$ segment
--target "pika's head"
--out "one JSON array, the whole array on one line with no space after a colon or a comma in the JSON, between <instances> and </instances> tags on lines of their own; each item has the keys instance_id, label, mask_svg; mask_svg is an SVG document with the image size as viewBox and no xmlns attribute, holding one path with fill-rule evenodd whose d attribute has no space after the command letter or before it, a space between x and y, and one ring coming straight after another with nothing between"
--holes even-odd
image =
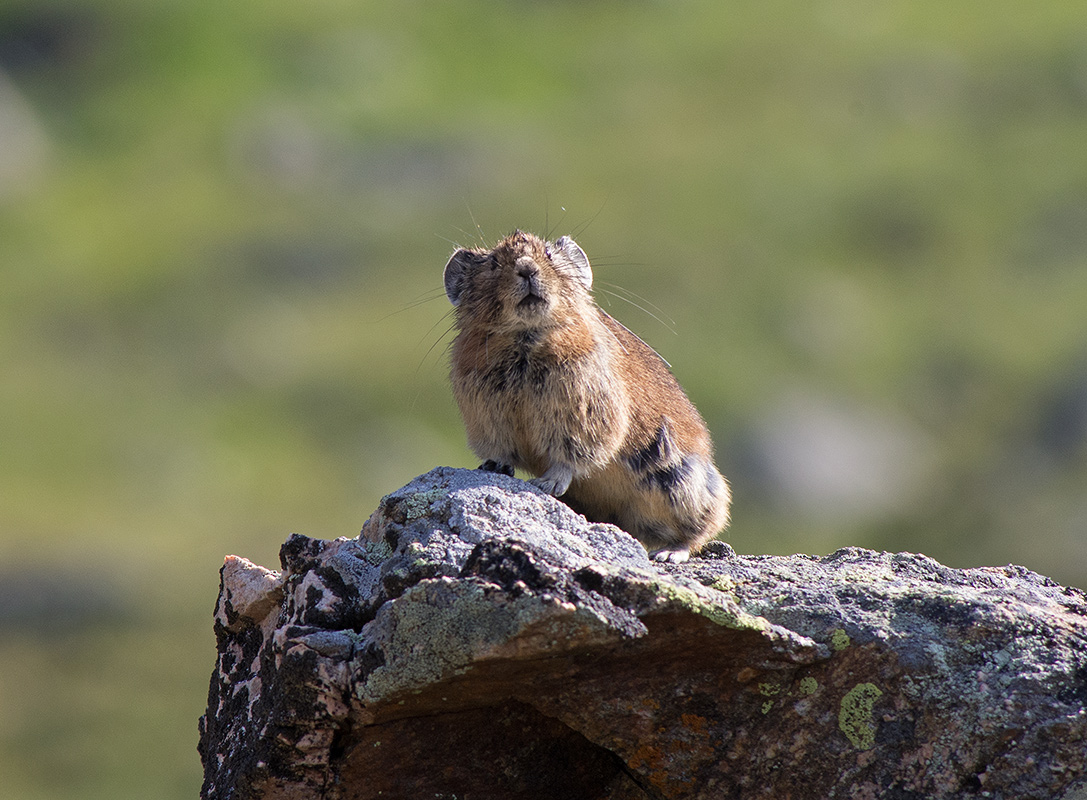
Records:
<instances>
[{"instance_id":1,"label":"pika's head","mask_svg":"<svg viewBox=\"0 0 1087 800\"><path fill-rule=\"evenodd\" d=\"M581 313L587 303L591 304L592 271L586 255L573 239L564 236L552 243L528 233L516 231L491 249L457 249L444 269L444 284L447 295L458 311L458 318L473 324L486 324L522 329L561 324L565 317Z\"/></svg>"}]
</instances>

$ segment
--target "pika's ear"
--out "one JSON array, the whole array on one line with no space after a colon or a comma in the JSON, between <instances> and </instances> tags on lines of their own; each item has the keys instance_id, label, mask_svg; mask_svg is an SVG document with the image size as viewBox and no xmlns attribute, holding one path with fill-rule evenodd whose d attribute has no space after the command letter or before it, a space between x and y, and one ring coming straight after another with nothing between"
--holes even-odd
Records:
<instances>
[{"instance_id":1,"label":"pika's ear","mask_svg":"<svg viewBox=\"0 0 1087 800\"><path fill-rule=\"evenodd\" d=\"M577 243L570 237L564 236L555 241L555 246L565 257L574 269L575 277L582 283L586 290L592 289L592 271L587 256Z\"/></svg>"},{"instance_id":2,"label":"pika's ear","mask_svg":"<svg viewBox=\"0 0 1087 800\"><path fill-rule=\"evenodd\" d=\"M453 254L444 269L444 285L446 293L450 301L454 306L458 305L463 291L466 285L468 276L472 261L469 251L462 249L458 249Z\"/></svg>"}]
</instances>

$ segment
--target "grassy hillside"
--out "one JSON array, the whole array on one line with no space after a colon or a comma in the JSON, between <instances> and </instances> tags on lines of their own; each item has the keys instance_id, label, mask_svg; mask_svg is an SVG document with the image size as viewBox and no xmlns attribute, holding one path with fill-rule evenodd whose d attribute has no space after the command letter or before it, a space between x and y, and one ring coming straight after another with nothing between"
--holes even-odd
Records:
<instances>
[{"instance_id":1,"label":"grassy hillside","mask_svg":"<svg viewBox=\"0 0 1087 800\"><path fill-rule=\"evenodd\" d=\"M264 3L8 0L0 6L0 772L15 798L194 797L200 780L195 738L214 652L209 619L223 554L235 552L271 566L286 535L354 536L381 496L436 464L473 465L445 379L448 312L439 273L454 245L493 241L515 227L577 238L595 265L599 302L663 353L709 422L737 498L729 540L741 552L827 552L844 545L922 551L955 566L1017 562L1071 584L1087 585L1087 5L1069 0L1032 6L1007 2L654 2Z\"/></svg>"}]
</instances>

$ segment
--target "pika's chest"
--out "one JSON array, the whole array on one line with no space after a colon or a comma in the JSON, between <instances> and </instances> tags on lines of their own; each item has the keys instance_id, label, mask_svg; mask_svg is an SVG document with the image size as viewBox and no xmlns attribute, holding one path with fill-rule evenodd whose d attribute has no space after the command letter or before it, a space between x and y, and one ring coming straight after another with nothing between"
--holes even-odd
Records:
<instances>
[{"instance_id":1,"label":"pika's chest","mask_svg":"<svg viewBox=\"0 0 1087 800\"><path fill-rule=\"evenodd\" d=\"M577 365L567 360L560 359L547 347L527 339L520 343L491 354L475 375L482 391L496 395L515 394L547 394L572 379Z\"/></svg>"},{"instance_id":2,"label":"pika's chest","mask_svg":"<svg viewBox=\"0 0 1087 800\"><path fill-rule=\"evenodd\" d=\"M482 401L488 404L511 402L544 401L567 402L583 394L585 385L599 383L600 373L608 371L601 357L603 351L588 331L569 325L550 330L529 330L510 335L481 335L474 331L465 331L454 344L452 365L455 390L460 388L476 402Z\"/></svg>"}]
</instances>

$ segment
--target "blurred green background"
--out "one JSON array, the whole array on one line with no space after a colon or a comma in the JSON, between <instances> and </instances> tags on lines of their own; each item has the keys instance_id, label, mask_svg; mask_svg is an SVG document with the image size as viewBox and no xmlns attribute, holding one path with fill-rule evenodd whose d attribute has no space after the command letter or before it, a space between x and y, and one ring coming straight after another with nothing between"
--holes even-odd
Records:
<instances>
[{"instance_id":1,"label":"blurred green background","mask_svg":"<svg viewBox=\"0 0 1087 800\"><path fill-rule=\"evenodd\" d=\"M497 2L3 0L0 10L0 774L9 798L194 798L200 782L196 729L214 659L211 617L223 555L234 552L272 567L286 535L354 536L381 496L437 464L474 466L446 382L447 310L439 273L455 244L493 242L515 227L577 238L594 262L600 303L664 354L711 426L736 498L729 540L741 553L825 553L844 545L924 552L954 566L1022 564L1069 584L1087 583L1087 3L653 0Z\"/></svg>"}]
</instances>

